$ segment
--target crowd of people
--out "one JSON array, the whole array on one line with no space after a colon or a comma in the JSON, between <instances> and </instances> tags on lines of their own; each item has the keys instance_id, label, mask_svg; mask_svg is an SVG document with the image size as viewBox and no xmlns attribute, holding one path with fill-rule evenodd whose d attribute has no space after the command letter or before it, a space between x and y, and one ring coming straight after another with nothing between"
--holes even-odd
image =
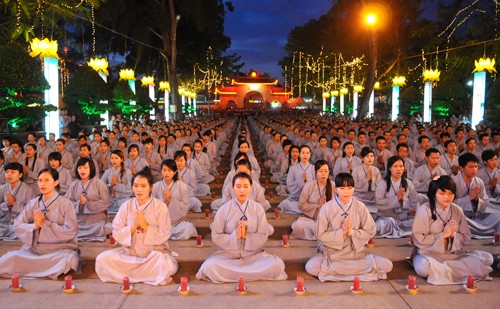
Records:
<instances>
[{"instance_id":1,"label":"crowd of people","mask_svg":"<svg viewBox=\"0 0 500 309\"><path fill-rule=\"evenodd\" d=\"M64 132L58 140L53 133L48 138L31 133L26 141L5 136L0 157L0 240L21 240L23 247L0 256L0 276L56 277L71 270L80 271L79 241L105 241L111 234L122 247L105 251L97 256L95 271L103 282L121 282L126 275L132 283L141 282L153 285L166 285L178 268L177 253L169 249L168 240L186 240L197 235L196 226L187 219L188 212L201 212L202 204L198 197L210 194L210 185L222 170L228 170L222 189L222 197L209 205L216 216L211 225L211 239L219 249L206 259L195 277L217 283L236 282L243 274L247 280L286 280L285 264L281 258L264 250L268 238L274 231L264 213L271 208L259 180L264 176L277 184L276 191L285 198L277 205L281 212L299 215L291 227L293 238L319 242L318 251L305 265L305 270L322 281L350 281L356 276L365 281L386 279L393 266L388 258L370 253L367 244L372 237L399 238L411 235L415 244L412 261L416 272L433 284L464 283L470 273L478 279L488 279L494 259L488 252L464 249L470 238L491 238L500 231L500 172L499 167L500 131L489 127L472 128L462 123L425 124L368 120L357 122L347 119L290 111L278 113L245 113L235 116L227 114L167 123L129 122L119 119L100 132L96 129L89 135L79 131L77 139ZM220 160L229 151L230 163Z\"/></svg>"}]
</instances>

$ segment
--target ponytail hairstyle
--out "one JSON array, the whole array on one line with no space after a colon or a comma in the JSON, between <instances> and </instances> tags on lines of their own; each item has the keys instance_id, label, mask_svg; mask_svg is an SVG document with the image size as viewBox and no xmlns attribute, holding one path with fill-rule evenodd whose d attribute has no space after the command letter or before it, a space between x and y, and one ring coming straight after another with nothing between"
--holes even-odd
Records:
<instances>
[{"instance_id":1,"label":"ponytail hairstyle","mask_svg":"<svg viewBox=\"0 0 500 309\"><path fill-rule=\"evenodd\" d=\"M386 192L390 192L389 191L391 187L391 177L392 175L390 170L391 168L396 162L401 161L405 170L405 161L399 156L393 156L388 159L387 164L387 168L385 177L386 183ZM406 177L406 171L404 171L402 175L401 181L401 185L405 190L406 192L408 185Z\"/></svg>"},{"instance_id":2,"label":"ponytail hairstyle","mask_svg":"<svg viewBox=\"0 0 500 309\"><path fill-rule=\"evenodd\" d=\"M33 162L31 168L32 172L33 171L35 166L38 155L37 157L37 146L35 144L31 143L30 143L25 146L27 147L32 147L35 152L34 159L33 157ZM28 166L28 157L26 157L25 160L25 166Z\"/></svg>"},{"instance_id":3,"label":"ponytail hairstyle","mask_svg":"<svg viewBox=\"0 0 500 309\"><path fill-rule=\"evenodd\" d=\"M326 202L327 200L327 202L331 200L333 196L332 187L331 181L330 180L328 176L327 178L325 190ZM314 166L315 168L315 172L317 173L320 168L326 165L328 168L328 162L325 160L319 160L317 161L316 161Z\"/></svg>"},{"instance_id":4,"label":"ponytail hairstyle","mask_svg":"<svg viewBox=\"0 0 500 309\"><path fill-rule=\"evenodd\" d=\"M165 166L175 173L173 177L173 180L174 182L178 180L178 171L177 166L174 160L172 159L166 159L168 160L164 160L161 164L161 168L163 168Z\"/></svg>"},{"instance_id":5,"label":"ponytail hairstyle","mask_svg":"<svg viewBox=\"0 0 500 309\"><path fill-rule=\"evenodd\" d=\"M125 174L126 168L125 170L124 160L124 156L122 151L117 149L116 150L112 150L111 153L112 154L119 156L121 159L122 160L120 166L120 180L123 184L123 179Z\"/></svg>"},{"instance_id":6,"label":"ponytail hairstyle","mask_svg":"<svg viewBox=\"0 0 500 309\"><path fill-rule=\"evenodd\" d=\"M20 152L23 153L24 153L24 147L22 143L20 142L22 141L16 140L13 143L12 141L11 148L13 144L14 145L18 145L20 149Z\"/></svg>"},{"instance_id":7,"label":"ponytail hairstyle","mask_svg":"<svg viewBox=\"0 0 500 309\"><path fill-rule=\"evenodd\" d=\"M429 186L429 191L428 189L427 195L429 199L429 204L431 212L432 219L435 220L437 219L436 212L436 193L438 189L442 191L450 190L456 197L456 185L453 179L449 176L445 175L446 176L441 176L435 180L432 180Z\"/></svg>"},{"instance_id":8,"label":"ponytail hairstyle","mask_svg":"<svg viewBox=\"0 0 500 309\"><path fill-rule=\"evenodd\" d=\"M299 146L295 145L292 145L290 148L289 153L288 164L286 172L287 174L291 166L292 162L292 158L291 154L293 149L298 149L300 154L300 150ZM299 159L300 161L300 158Z\"/></svg>"},{"instance_id":9,"label":"ponytail hairstyle","mask_svg":"<svg viewBox=\"0 0 500 309\"><path fill-rule=\"evenodd\" d=\"M236 162L240 160L244 159L248 161L249 161L249 159L248 155L242 152L238 152L235 156L234 159L233 163L235 163L232 165L236 166Z\"/></svg>"}]
</instances>

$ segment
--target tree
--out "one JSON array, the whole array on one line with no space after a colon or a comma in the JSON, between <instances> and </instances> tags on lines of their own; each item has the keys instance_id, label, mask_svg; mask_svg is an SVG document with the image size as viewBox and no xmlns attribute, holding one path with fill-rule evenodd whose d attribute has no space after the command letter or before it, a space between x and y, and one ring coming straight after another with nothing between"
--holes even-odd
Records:
<instances>
[{"instance_id":1,"label":"tree","mask_svg":"<svg viewBox=\"0 0 500 309\"><path fill-rule=\"evenodd\" d=\"M30 124L35 124L43 119L45 112L52 111L56 109L53 105L44 105L44 99L43 90L50 88L42 73L39 62L29 56L25 49L14 43L0 46L0 80L0 111L3 118L9 119L8 123L14 128L18 128Z\"/></svg>"},{"instance_id":2,"label":"tree","mask_svg":"<svg viewBox=\"0 0 500 309\"><path fill-rule=\"evenodd\" d=\"M124 115L131 116L139 116L141 110L140 106L130 104L131 101L137 101L138 99L136 95L132 91L129 86L127 81L120 80L117 84L113 90L113 101L116 107L116 112Z\"/></svg>"}]
</instances>

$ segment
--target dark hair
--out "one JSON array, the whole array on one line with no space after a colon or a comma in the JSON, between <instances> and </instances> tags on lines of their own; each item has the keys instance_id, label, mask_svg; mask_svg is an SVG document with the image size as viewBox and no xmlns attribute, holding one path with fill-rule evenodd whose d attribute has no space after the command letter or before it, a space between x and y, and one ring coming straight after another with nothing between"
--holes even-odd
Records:
<instances>
[{"instance_id":1,"label":"dark hair","mask_svg":"<svg viewBox=\"0 0 500 309\"><path fill-rule=\"evenodd\" d=\"M343 144L342 151L342 157L346 157L346 155L345 150L346 146L351 145L354 147L354 144L351 142L346 142Z\"/></svg>"},{"instance_id":2,"label":"dark hair","mask_svg":"<svg viewBox=\"0 0 500 309\"><path fill-rule=\"evenodd\" d=\"M459 156L458 160L459 166L463 168L470 162L478 163L479 160L478 159L474 154L468 153L466 153Z\"/></svg>"},{"instance_id":3,"label":"dark hair","mask_svg":"<svg viewBox=\"0 0 500 309\"><path fill-rule=\"evenodd\" d=\"M435 149L437 148L432 148L432 147L428 149L427 149L425 153L426 158L427 157L431 157L429 156L433 153L437 153L440 154L439 150Z\"/></svg>"},{"instance_id":4,"label":"dark hair","mask_svg":"<svg viewBox=\"0 0 500 309\"><path fill-rule=\"evenodd\" d=\"M378 136L376 139L376 142L377 144L379 140L384 140L384 142L387 142L386 138L382 136Z\"/></svg>"},{"instance_id":5,"label":"dark hair","mask_svg":"<svg viewBox=\"0 0 500 309\"><path fill-rule=\"evenodd\" d=\"M498 153L497 155L496 151L489 149L485 150L484 150L481 156L481 159L485 162L495 157L496 155L498 158Z\"/></svg>"},{"instance_id":6,"label":"dark hair","mask_svg":"<svg viewBox=\"0 0 500 309\"><path fill-rule=\"evenodd\" d=\"M2 151L0 151L0 160L6 161L5 160L5 159Z\"/></svg>"},{"instance_id":7,"label":"dark hair","mask_svg":"<svg viewBox=\"0 0 500 309\"><path fill-rule=\"evenodd\" d=\"M239 140L238 146L238 150L242 144L247 144L249 148L250 146L249 142L245 140L241 140L240 142Z\"/></svg>"},{"instance_id":8,"label":"dark hair","mask_svg":"<svg viewBox=\"0 0 500 309\"><path fill-rule=\"evenodd\" d=\"M235 165L234 167L235 171L239 166L245 165L244 166L248 167L248 168L251 172L252 166L251 168L251 163L246 159L241 159L237 161L235 161Z\"/></svg>"},{"instance_id":9,"label":"dark hair","mask_svg":"<svg viewBox=\"0 0 500 309\"><path fill-rule=\"evenodd\" d=\"M136 149L140 155L140 150L138 145L136 144L132 144L128 147L127 152L130 153L131 149Z\"/></svg>"},{"instance_id":10,"label":"dark hair","mask_svg":"<svg viewBox=\"0 0 500 309\"><path fill-rule=\"evenodd\" d=\"M187 160L187 156L186 152L182 151L184 150L178 150L180 151L176 151L174 155L174 160L175 160L180 157L182 157L186 160Z\"/></svg>"},{"instance_id":11,"label":"dark hair","mask_svg":"<svg viewBox=\"0 0 500 309\"><path fill-rule=\"evenodd\" d=\"M120 165L120 181L123 182L123 178L125 174L126 169L124 163L124 156L122 151L117 149L111 151L111 155L114 155L112 154L119 156L122 160L121 164Z\"/></svg>"},{"instance_id":12,"label":"dark hair","mask_svg":"<svg viewBox=\"0 0 500 309\"><path fill-rule=\"evenodd\" d=\"M467 138L465 142L465 144L469 144L469 142L474 141L475 141L475 138L473 137L469 138Z\"/></svg>"},{"instance_id":13,"label":"dark hair","mask_svg":"<svg viewBox=\"0 0 500 309\"><path fill-rule=\"evenodd\" d=\"M82 148L85 148L89 151L91 152L92 150L90 145L86 144L82 144L80 147L80 151ZM91 154L90 152L90 156L91 158Z\"/></svg>"},{"instance_id":14,"label":"dark hair","mask_svg":"<svg viewBox=\"0 0 500 309\"><path fill-rule=\"evenodd\" d=\"M284 149L285 147L290 145L291 146L293 144L291 140L286 139L286 141L285 139L282 143L282 148Z\"/></svg>"},{"instance_id":15,"label":"dark hair","mask_svg":"<svg viewBox=\"0 0 500 309\"><path fill-rule=\"evenodd\" d=\"M326 200L327 202L331 200L333 195L331 182L329 177L327 177L325 192ZM328 162L325 160L317 160L314 165L316 174L321 167L325 165L328 166Z\"/></svg>"},{"instance_id":16,"label":"dark hair","mask_svg":"<svg viewBox=\"0 0 500 309\"><path fill-rule=\"evenodd\" d=\"M10 146L14 145L18 145L20 149L21 153L24 153L24 148L22 143L20 142L22 141L16 140L10 144L12 145Z\"/></svg>"},{"instance_id":17,"label":"dark hair","mask_svg":"<svg viewBox=\"0 0 500 309\"><path fill-rule=\"evenodd\" d=\"M154 183L154 180L150 170L148 169L144 169L134 174L134 175L132 179L132 187L134 183L136 178L141 177L146 178L150 186L153 187Z\"/></svg>"},{"instance_id":18,"label":"dark hair","mask_svg":"<svg viewBox=\"0 0 500 309\"><path fill-rule=\"evenodd\" d=\"M78 168L81 166L83 166L87 163L89 164L90 172L89 180L95 177L96 173L96 168L94 163L93 160L92 160L88 158L79 158L75 166L75 174L77 179L80 180L81 180L81 178L78 172Z\"/></svg>"},{"instance_id":19,"label":"dark hair","mask_svg":"<svg viewBox=\"0 0 500 309\"><path fill-rule=\"evenodd\" d=\"M103 143L107 145L109 147L110 147L110 143L108 139L106 138L105 138L98 144L100 145L104 144Z\"/></svg>"},{"instance_id":20,"label":"dark hair","mask_svg":"<svg viewBox=\"0 0 500 309\"><path fill-rule=\"evenodd\" d=\"M422 136L419 136L418 140L418 144L421 144L423 140L423 139L427 139L430 140L430 139L429 137L425 135L420 135Z\"/></svg>"},{"instance_id":21,"label":"dark hair","mask_svg":"<svg viewBox=\"0 0 500 309\"><path fill-rule=\"evenodd\" d=\"M374 154L374 151L369 147L363 147L360 154L362 159L363 158L367 156L367 155L371 153Z\"/></svg>"},{"instance_id":22,"label":"dark hair","mask_svg":"<svg viewBox=\"0 0 500 309\"><path fill-rule=\"evenodd\" d=\"M16 162L12 162L5 165L4 169L5 171L10 170L18 171L21 175L22 174L21 178L21 182L24 178L24 171L23 167L20 163Z\"/></svg>"},{"instance_id":23,"label":"dark hair","mask_svg":"<svg viewBox=\"0 0 500 309\"><path fill-rule=\"evenodd\" d=\"M335 180L335 185L337 188L347 186L345 185L353 187L355 186L355 182L353 177L351 174L347 173L340 173L336 175Z\"/></svg>"},{"instance_id":24,"label":"dark hair","mask_svg":"<svg viewBox=\"0 0 500 309\"><path fill-rule=\"evenodd\" d=\"M240 172L235 175L232 180L232 186L234 187L236 180L240 178L247 179L250 183L250 185L253 185L253 181L250 175L246 173L242 172Z\"/></svg>"},{"instance_id":25,"label":"dark hair","mask_svg":"<svg viewBox=\"0 0 500 309\"><path fill-rule=\"evenodd\" d=\"M60 153L56 151L55 152L51 152L48 156L48 160L50 163L50 160L55 160L61 162L62 158L62 157L61 153Z\"/></svg>"},{"instance_id":26,"label":"dark hair","mask_svg":"<svg viewBox=\"0 0 500 309\"><path fill-rule=\"evenodd\" d=\"M149 137L147 138L143 141L143 144L149 144L154 145L153 139Z\"/></svg>"},{"instance_id":27,"label":"dark hair","mask_svg":"<svg viewBox=\"0 0 500 309\"><path fill-rule=\"evenodd\" d=\"M33 171L38 157L35 152L31 168L32 172ZM31 147L36 153L37 149L37 146L35 144L31 143L30 143L25 146L26 147ZM28 165L29 158L27 156L25 159L25 166L29 166Z\"/></svg>"},{"instance_id":28,"label":"dark hair","mask_svg":"<svg viewBox=\"0 0 500 309\"><path fill-rule=\"evenodd\" d=\"M393 156L388 159L387 164L387 169L385 177L386 183L386 192L390 192L389 191L391 187L391 177L392 175L390 169L397 161L402 161L404 169L404 171L401 180L401 186L406 190L408 186L406 175L405 161L399 156Z\"/></svg>"},{"instance_id":29,"label":"dark hair","mask_svg":"<svg viewBox=\"0 0 500 309\"><path fill-rule=\"evenodd\" d=\"M435 220L437 219L436 214L436 193L438 189L442 191L449 190L456 196L456 185L453 179L449 176L445 175L446 176L441 176L437 179L430 182L429 188L427 194L429 200L429 204L431 212L432 219Z\"/></svg>"},{"instance_id":30,"label":"dark hair","mask_svg":"<svg viewBox=\"0 0 500 309\"><path fill-rule=\"evenodd\" d=\"M243 159L247 161L250 161L247 159L249 159L248 155L246 153L238 152L235 156L233 162L234 165L236 165L236 162Z\"/></svg>"},{"instance_id":31,"label":"dark hair","mask_svg":"<svg viewBox=\"0 0 500 309\"><path fill-rule=\"evenodd\" d=\"M59 142L60 142L64 145L66 145L66 141L64 139L60 138L55 141L56 143Z\"/></svg>"},{"instance_id":32,"label":"dark hair","mask_svg":"<svg viewBox=\"0 0 500 309\"><path fill-rule=\"evenodd\" d=\"M449 144L453 143L457 144L455 140L450 139L448 140L444 143L444 148L447 148Z\"/></svg>"},{"instance_id":33,"label":"dark hair","mask_svg":"<svg viewBox=\"0 0 500 309\"><path fill-rule=\"evenodd\" d=\"M299 154L300 154L300 150L299 146L295 145L292 145L289 151L288 164L286 172L287 174L290 168L292 163L292 159L291 154L293 149L295 149L299 150Z\"/></svg>"},{"instance_id":34,"label":"dark hair","mask_svg":"<svg viewBox=\"0 0 500 309\"><path fill-rule=\"evenodd\" d=\"M396 151L399 151L400 148L403 147L407 148L409 151L409 147L407 143L399 143L396 147Z\"/></svg>"},{"instance_id":35,"label":"dark hair","mask_svg":"<svg viewBox=\"0 0 500 309\"><path fill-rule=\"evenodd\" d=\"M126 148L127 144L127 139L124 137L120 137L118 140L119 143L120 141L124 143Z\"/></svg>"},{"instance_id":36,"label":"dark hair","mask_svg":"<svg viewBox=\"0 0 500 309\"><path fill-rule=\"evenodd\" d=\"M176 181L178 180L178 175L177 170L178 172L177 166L174 160L172 159L165 159L161 164L161 166L162 170L164 166L165 166L175 173L173 177L173 180Z\"/></svg>"}]
</instances>

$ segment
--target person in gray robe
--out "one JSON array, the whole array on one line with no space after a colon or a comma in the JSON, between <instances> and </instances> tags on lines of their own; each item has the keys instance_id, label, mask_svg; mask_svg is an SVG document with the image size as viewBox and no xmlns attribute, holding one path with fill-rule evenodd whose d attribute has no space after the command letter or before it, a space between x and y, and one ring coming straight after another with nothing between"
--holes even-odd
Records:
<instances>
[{"instance_id":1,"label":"person in gray robe","mask_svg":"<svg viewBox=\"0 0 500 309\"><path fill-rule=\"evenodd\" d=\"M396 156L392 156L387 162L387 172L385 178L379 181L375 194L375 199L378 209L378 213L375 221L377 228L377 233L376 237L393 238L400 238L410 235L413 223L413 217L418 205L417 193L411 181L405 178L405 167L403 158Z\"/></svg>"},{"instance_id":2,"label":"person in gray robe","mask_svg":"<svg viewBox=\"0 0 500 309\"><path fill-rule=\"evenodd\" d=\"M440 162L441 156L438 150L434 148L429 148L425 153L424 159L426 163L416 168L412 181L418 193L418 201L420 205L428 201L427 194L428 189L429 185L433 178L440 176L446 175L446 172L439 166Z\"/></svg>"},{"instance_id":3,"label":"person in gray robe","mask_svg":"<svg viewBox=\"0 0 500 309\"><path fill-rule=\"evenodd\" d=\"M19 250L11 251L3 255L0 259L0 276L9 277L16 272L20 277L37 278L48 277L55 280L61 274L65 274L71 270L80 271L80 266L77 239L78 228L76 214L70 201L57 193L56 189L58 177L57 171L45 169L40 172L38 182L41 196L31 200L14 221L14 229L16 234L23 243L23 247Z\"/></svg>"},{"instance_id":4,"label":"person in gray robe","mask_svg":"<svg viewBox=\"0 0 500 309\"><path fill-rule=\"evenodd\" d=\"M16 162L13 162L6 165L7 183L0 186L0 240L17 240L17 236L14 232L14 220L24 209L28 202L36 196L31 187L26 184L22 181L24 172L22 165Z\"/></svg>"},{"instance_id":5,"label":"person in gray robe","mask_svg":"<svg viewBox=\"0 0 500 309\"><path fill-rule=\"evenodd\" d=\"M171 240L186 240L197 235L196 226L187 220L187 214L189 210L190 203L189 190L188 186L183 182L178 180L178 173L176 164L173 159L168 159L163 161L161 166L162 170L163 179L155 183L153 187L152 195L166 204L169 210L169 214L172 223Z\"/></svg>"},{"instance_id":6,"label":"person in gray robe","mask_svg":"<svg viewBox=\"0 0 500 309\"><path fill-rule=\"evenodd\" d=\"M349 173L339 173L335 178L336 196L320 208L317 221L316 234L319 244L319 253L310 258L305 267L307 272L322 281L352 281L356 275L363 281L374 281L387 278L387 273L391 271L393 266L389 259L371 254L367 249L367 242L376 234L376 226L371 215L364 204L353 197L354 189L354 179Z\"/></svg>"},{"instance_id":7,"label":"person in gray robe","mask_svg":"<svg viewBox=\"0 0 500 309\"><path fill-rule=\"evenodd\" d=\"M182 150L186 153L187 159L187 168L194 172L196 176L198 183L198 187L196 196L208 195L210 192L210 188L207 184L215 180L215 177L209 174L208 170L203 169L197 160L193 159L193 147L188 144L184 144Z\"/></svg>"},{"instance_id":8,"label":"person in gray robe","mask_svg":"<svg viewBox=\"0 0 500 309\"><path fill-rule=\"evenodd\" d=\"M39 194L37 180L39 171L45 168L45 165L41 159L38 159L37 152L37 146L34 144L27 144L25 147L25 162L18 162L24 165L24 179L25 183L29 185L35 193L35 194Z\"/></svg>"},{"instance_id":9,"label":"person in gray robe","mask_svg":"<svg viewBox=\"0 0 500 309\"><path fill-rule=\"evenodd\" d=\"M467 282L468 275L472 275L477 279L486 279L492 270L493 256L489 253L478 250L465 250L465 246L471 240L471 233L465 216L460 206L453 203L456 192L456 184L450 176L442 176L432 181L428 192L429 202L418 207L412 229L415 246L412 255L413 265L417 274L427 279L428 283L437 285L460 284Z\"/></svg>"},{"instance_id":10,"label":"person in gray robe","mask_svg":"<svg viewBox=\"0 0 500 309\"><path fill-rule=\"evenodd\" d=\"M167 206L161 201L152 196L153 182L152 175L146 171L140 171L133 177L133 188L135 196L122 204L113 222L113 236L122 247L104 251L96 257L96 273L103 282L111 282L122 283L124 277L129 277L130 283L143 282L150 285L165 285L172 280L171 276L177 272L178 266L176 259L178 255L169 249L168 240L171 235L171 222Z\"/></svg>"},{"instance_id":11,"label":"person in gray robe","mask_svg":"<svg viewBox=\"0 0 500 309\"><path fill-rule=\"evenodd\" d=\"M477 175L478 169L478 159L474 154L467 153L459 156L459 161L462 171L452 177L456 184L456 199L455 203L460 206L463 210L472 233L472 237L477 239L486 238L490 238L494 236L496 232L500 232L500 213L493 213L487 210L489 204L489 200L484 183Z\"/></svg>"},{"instance_id":12,"label":"person in gray robe","mask_svg":"<svg viewBox=\"0 0 500 309\"><path fill-rule=\"evenodd\" d=\"M360 155L362 159L362 164L353 168L352 175L355 182L355 189L354 196L366 206L372 214L376 214L378 209L375 203L375 192L377 185L381 179L381 174L378 168L374 166L375 158L374 151L368 147L364 147L361 151ZM387 162L384 158L384 170Z\"/></svg>"},{"instance_id":13,"label":"person in gray robe","mask_svg":"<svg viewBox=\"0 0 500 309\"><path fill-rule=\"evenodd\" d=\"M162 179L161 168L162 159L159 153L153 150L153 140L150 138L148 138L143 141L144 149L144 154L143 158L145 158L151 170L151 172L155 181L158 181Z\"/></svg>"},{"instance_id":14,"label":"person in gray robe","mask_svg":"<svg viewBox=\"0 0 500 309\"><path fill-rule=\"evenodd\" d=\"M174 154L174 159L177 166L178 172L179 180L187 185L189 190L189 194L190 202L189 211L197 212L197 213L201 212L202 203L199 199L195 197L195 193L198 187L198 182L195 173L186 167L187 160L187 156L184 151L180 150ZM211 191L208 191L206 195Z\"/></svg>"},{"instance_id":15,"label":"person in gray robe","mask_svg":"<svg viewBox=\"0 0 500 309\"><path fill-rule=\"evenodd\" d=\"M116 214L122 204L133 196L132 183L133 173L124 166L124 156L121 150L113 150L111 153L111 162L113 166L110 169L106 170L101 178L102 181L108 188L111 199L108 212L112 214Z\"/></svg>"},{"instance_id":16,"label":"person in gray robe","mask_svg":"<svg viewBox=\"0 0 500 309\"><path fill-rule=\"evenodd\" d=\"M71 171L64 167L61 163L62 157L59 152L53 152L48 155L48 160L50 168L57 170L59 174L59 178L58 183L57 190L60 195L65 195L69 187L73 181L73 178L71 174Z\"/></svg>"},{"instance_id":17,"label":"person in gray robe","mask_svg":"<svg viewBox=\"0 0 500 309\"><path fill-rule=\"evenodd\" d=\"M200 268L196 275L197 279L210 281L215 283L232 282L237 282L241 275L246 281L265 280L283 280L287 279L284 262L278 257L263 250L269 235L273 233L274 229L267 221L263 207L249 198L252 185L252 180L248 173L237 173L233 179L233 189L236 193L235 197L223 205L217 213L211 226L211 237L218 250L207 258Z\"/></svg>"},{"instance_id":18,"label":"person in gray robe","mask_svg":"<svg viewBox=\"0 0 500 309\"><path fill-rule=\"evenodd\" d=\"M477 176L482 180L486 187L486 191L488 195L489 199L489 207L492 212L500 212L500 170L498 167L498 154L493 150L485 150L482 154L481 158L484 164L484 168L479 170Z\"/></svg>"},{"instance_id":19,"label":"person in gray robe","mask_svg":"<svg viewBox=\"0 0 500 309\"><path fill-rule=\"evenodd\" d=\"M362 162L360 158L354 155L354 144L350 142L345 142L343 145L343 153L342 157L337 158L334 165L333 174L336 175L340 173L352 173L354 167L358 166L362 164Z\"/></svg>"},{"instance_id":20,"label":"person in gray robe","mask_svg":"<svg viewBox=\"0 0 500 309\"><path fill-rule=\"evenodd\" d=\"M128 151L129 157L125 162L125 167L130 170L134 175L138 172L146 168L147 166L149 169L149 165L145 159L139 156L140 154L140 149L138 145L136 144L132 144L128 147Z\"/></svg>"},{"instance_id":21,"label":"person in gray robe","mask_svg":"<svg viewBox=\"0 0 500 309\"><path fill-rule=\"evenodd\" d=\"M104 241L107 234L111 233L111 228L110 224L105 225L108 221L107 209L110 205L110 197L107 186L99 179L95 177L95 167L93 161L87 158L80 158L77 162L77 179L70 186L65 196L73 203L78 220L78 239L81 241Z\"/></svg>"}]
</instances>

